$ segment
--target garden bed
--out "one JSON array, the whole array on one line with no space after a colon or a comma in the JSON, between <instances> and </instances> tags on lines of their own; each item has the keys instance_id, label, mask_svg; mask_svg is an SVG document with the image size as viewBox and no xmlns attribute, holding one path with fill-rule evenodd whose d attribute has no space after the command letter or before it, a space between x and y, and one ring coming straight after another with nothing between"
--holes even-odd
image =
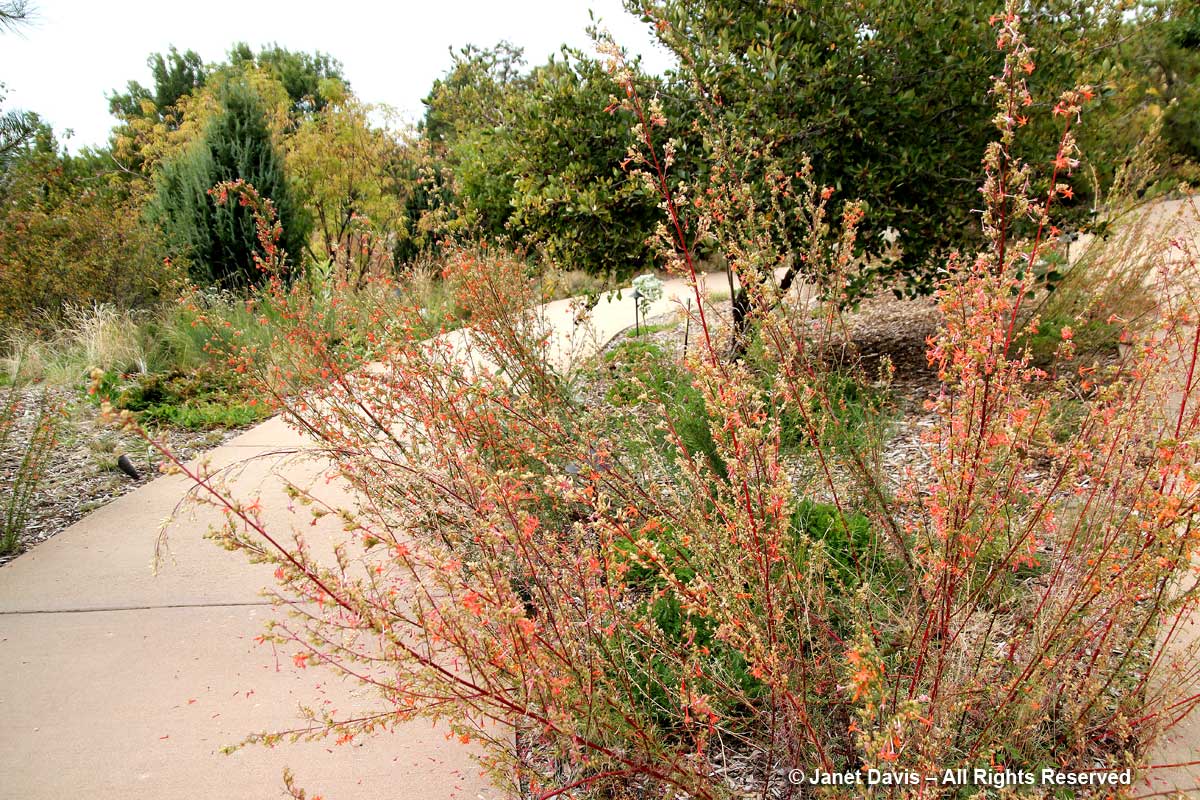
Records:
<instances>
[{"instance_id":1,"label":"garden bed","mask_svg":"<svg viewBox=\"0 0 1200 800\"><path fill-rule=\"evenodd\" d=\"M30 548L50 538L107 503L149 482L159 475L162 455L134 433L121 431L101 422L99 408L82 398L77 390L37 387L25 387L12 390L19 392L21 408L15 424L14 434L0 449L0 482L9 486L12 473L19 468L30 431L43 407L48 405L55 409L59 420L55 442L44 461L44 477L33 496L27 523L18 537L16 550L0 556L0 564L6 563ZM190 459L229 440L247 427L192 430L164 426L151 429L150 434L180 457ZM127 455L140 476L135 479L123 473L116 462L121 455Z\"/></svg>"}]
</instances>

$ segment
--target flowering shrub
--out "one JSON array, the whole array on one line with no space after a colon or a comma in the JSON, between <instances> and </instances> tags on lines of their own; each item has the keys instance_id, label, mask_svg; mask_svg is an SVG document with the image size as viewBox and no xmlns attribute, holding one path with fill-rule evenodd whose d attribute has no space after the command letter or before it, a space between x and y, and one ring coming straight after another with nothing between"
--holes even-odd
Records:
<instances>
[{"instance_id":1,"label":"flowering shrub","mask_svg":"<svg viewBox=\"0 0 1200 800\"><path fill-rule=\"evenodd\" d=\"M444 278L460 307L471 309L471 330L429 339L416 309L397 309L378 325L378 344L369 356L330 348L326 317L280 293L281 317L294 323L274 346L265 386L360 497L355 508L333 507L297 488L292 495L315 518L336 514L347 534L330 558L267 527L256 504L231 499L210 476L193 473L204 499L225 510L230 523L216 533L225 545L276 565L280 599L292 613L264 637L290 650L298 667L325 665L378 690L379 710L350 718L317 714L296 736L332 736L340 744L420 713L446 719L464 742L475 741L497 782L530 797L728 796L808 791L785 782L789 767L934 773L953 768L1141 768L1147 743L1196 704L1200 663L1175 640L1198 598L1187 582L1197 541L1200 328L1187 295L1168 290L1196 258L1182 243L1157 272L1165 287L1153 323L1128 332L1125 357L1069 374L1039 369L1013 344L1027 326L1022 313L1056 200L1067 192L1076 157L1071 129L1091 91L1066 92L1054 112L1064 129L1045 197L1030 196L1035 167L1013 154L1033 63L1012 10L994 21L1006 64L993 89L999 139L987 149L983 252L950 258L937 294L942 323L927 352L940 381L922 462L893 477L877 473L873 437L846 437L834 369L853 373L837 290L851 282L860 205L849 203L836 215L809 168L770 177L810 233L799 258L828 290L814 309L792 301L757 268L779 259L764 210L717 161L718 189L685 206L669 175L670 149L654 141L656 107L642 103L618 58L612 66L640 142L629 158L661 196L668 216L660 230L673 270L697 283L690 242L714 231L748 295L770 388L742 361L726 361L715 343L718 324L698 285L693 306L700 345L670 372L633 369L618 401L598 405L579 398L575 371L552 368L550 330L537 310L538 294L517 258L490 249L448 248ZM1055 436L1049 404L1068 391L1081 394L1086 410L1071 436ZM670 388L681 383L696 394L681 412ZM927 796L955 795L958 787L925 784ZM783 419L794 431L784 448Z\"/></svg>"}]
</instances>

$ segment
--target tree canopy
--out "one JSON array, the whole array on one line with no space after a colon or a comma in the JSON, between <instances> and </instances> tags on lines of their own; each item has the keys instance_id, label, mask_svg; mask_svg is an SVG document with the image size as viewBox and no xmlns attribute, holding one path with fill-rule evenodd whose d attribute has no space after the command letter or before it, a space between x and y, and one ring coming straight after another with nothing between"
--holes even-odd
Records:
<instances>
[{"instance_id":1,"label":"tree canopy","mask_svg":"<svg viewBox=\"0 0 1200 800\"><path fill-rule=\"evenodd\" d=\"M542 253L561 268L623 276L652 266L657 259L648 241L658 220L658 202L644 184L624 169L634 118L613 103L616 87L599 60L568 47L543 64L527 70L521 51L503 42L491 49L463 48L445 77L436 82L429 97L422 132L442 152L456 201L456 229L509 240ZM693 156L699 145L680 115L669 133L690 143ZM664 90L663 81L642 73L632 65L650 95Z\"/></svg>"},{"instance_id":2,"label":"tree canopy","mask_svg":"<svg viewBox=\"0 0 1200 800\"><path fill-rule=\"evenodd\" d=\"M166 54L158 53L151 54L146 61L153 79L153 86L147 87L136 81L129 81L125 92L114 92L109 97L109 106L111 114L123 119L151 116L161 118L177 105L180 99L203 86L208 76L208 70L197 53L191 50L181 53L172 45Z\"/></svg>"},{"instance_id":3,"label":"tree canopy","mask_svg":"<svg viewBox=\"0 0 1200 800\"><path fill-rule=\"evenodd\" d=\"M626 7L651 22L658 39L679 56L685 77L693 81L697 99L713 123L759 144L741 168L752 172L772 162L786 170L810 155L819 181L834 187L842 198L863 200L868 208L861 244L876 257L890 249L884 232L897 231L903 256L894 264L916 287L928 274L932 255L973 239L978 227L972 212L982 174L979 158L994 132L988 94L1001 61L989 19L996 7L980 0L933 0L916 13L908 0L859 0L849 3L816 3L785 0L627 0ZM1038 54L1037 72L1030 78L1038 104L1048 105L1081 74L1091 53L1111 39L1121 20L1115 4L1051 0L1030 7L1028 29ZM1036 139L1035 149L1052 151L1055 132L1047 126Z\"/></svg>"},{"instance_id":4,"label":"tree canopy","mask_svg":"<svg viewBox=\"0 0 1200 800\"><path fill-rule=\"evenodd\" d=\"M404 130L386 110L357 97L333 55L240 43L215 62L176 46L148 56L149 81L132 80L107 98L119 120L107 146L66 159L33 161L40 122L32 113L0 110L0 169L10 182L23 161L30 171L64 169L80 195L103 184L106 199L147 224L197 281L240 287L252 284L253 229L234 209L213 209L206 191L219 181L243 178L276 204L294 267L327 263L361 272L416 260L443 238L498 240L525 254L531 269L553 266L620 280L664 263L653 242L663 215L659 200L629 163L637 120L620 101L624 93L601 59L570 47L535 65L512 43L462 47L430 89L420 123ZM653 103L656 146L671 150L670 180L698 215L703 194L735 182L772 222L780 254L797 253L807 230L773 187L771 176L792 175L811 162L813 180L833 191L833 202L863 200L866 213L857 242L855 292L881 274L912 292L928 289L940 254L976 241L980 157L994 133L991 82L1002 61L990 17L998 10L982 0L934 0L915 13L911 0L855 0L843 4L789 0L625 0L678 57L678 70L650 76L636 62L626 65L640 95ZM1032 160L1034 181L1045 183L1060 121L1049 113L1060 92L1082 82L1093 86L1097 97L1077 135L1097 192L1083 183L1058 211L1080 226L1131 154L1156 142L1164 176L1200 180L1200 17L1194 4L1173 0L1041 0L1024 4L1025 26L1035 50L1031 106L1019 156ZM30 15L23 0L0 0L0 30L20 23ZM701 251L713 246L696 226L688 231Z\"/></svg>"}]
</instances>

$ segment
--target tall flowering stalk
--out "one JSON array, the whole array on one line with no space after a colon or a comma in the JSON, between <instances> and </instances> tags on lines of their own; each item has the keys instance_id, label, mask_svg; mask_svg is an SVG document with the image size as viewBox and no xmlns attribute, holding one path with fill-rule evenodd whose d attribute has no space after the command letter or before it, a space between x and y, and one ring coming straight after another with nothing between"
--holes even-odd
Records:
<instances>
[{"instance_id":1,"label":"tall flowering stalk","mask_svg":"<svg viewBox=\"0 0 1200 800\"><path fill-rule=\"evenodd\" d=\"M277 281L275 304L283 329L262 385L358 497L354 507L335 507L297 486L291 494L314 520L336 520L344 535L329 556L264 524L258 504L236 500L210 475L194 473L201 497L228 515L221 542L275 564L280 602L292 612L265 636L291 652L297 666L328 666L377 690L379 710L349 719L318 713L292 736L331 736L342 743L421 713L447 720L464 741L476 741L496 780L529 797L687 796L701 798L808 793L785 779L789 767L853 770L872 767L929 774L951 768L1146 767L1145 745L1197 703L1198 662L1174 640L1198 601L1187 579L1196 550L1198 394L1196 312L1184 293L1164 290L1155 324L1126 333L1127 355L1070 372L1073 333L1064 328L1059 372L1037 369L1018 342L1038 324L1021 314L1056 199L1067 195L1075 154L1070 129L1089 91L1068 92L1056 110L1065 127L1045 198L1031 200L1036 168L1017 159L1012 146L1029 110L1023 79L1036 68L1012 9L995 21L1005 66L994 88L999 140L985 155L983 252L951 257L937 296L942 322L927 351L941 388L928 405L937 422L923 442L928 464L891 477L875 469L878 438L853 432L885 423L877 405L853 422L843 385L872 378L855 362L841 314L841 288L854 279L859 205L829 211L833 190L815 184L810 167L768 170L772 207L761 208L719 146L710 185L684 188L670 182L671 145L655 141L662 111L642 99L614 50L613 73L639 123L629 161L661 194L666 217L660 237L675 269L693 281L702 348L682 361L638 360L608 403L585 402L573 372L554 367L536 290L516 257L500 251L447 246L444 283L471 312L471 331L428 338L418 310L400 308L383 320L371 357L330 347L328 317ZM714 237L747 289L759 341L754 361L725 359L715 342L716 314L698 282L693 244L704 235ZM820 281L812 305L760 275L798 260ZM801 252L781 253L770 229L782 213L800 215L813 233ZM1082 421L1065 436L1053 425L1055 402L1078 396ZM1178 257L1157 272L1166 290L1196 263L1181 242ZM957 787L925 782L923 796L955 795Z\"/></svg>"}]
</instances>

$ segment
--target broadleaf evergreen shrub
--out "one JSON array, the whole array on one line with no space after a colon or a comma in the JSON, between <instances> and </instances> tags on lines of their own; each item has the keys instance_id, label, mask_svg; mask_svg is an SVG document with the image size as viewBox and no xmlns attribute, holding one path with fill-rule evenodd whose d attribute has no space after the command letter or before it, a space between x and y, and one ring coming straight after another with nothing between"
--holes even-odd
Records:
<instances>
[{"instance_id":1,"label":"broadleaf evergreen shrub","mask_svg":"<svg viewBox=\"0 0 1200 800\"><path fill-rule=\"evenodd\" d=\"M797 166L805 153L815 158L816 179L843 197L860 199L869 210L856 247L871 257L872 268L899 278L909 291L930 292L941 259L951 250L979 243L973 211L983 173L977 157L994 132L987 94L989 79L1001 64L989 19L999 11L997 4L975 0L938 0L916 11L908 0L868 0L849 4L769 1L751 4L730 0L625 0L627 11L642 15L660 41L680 58L682 72L696 85L695 98L707 114L706 127L728 127L747 150L736 166L763 206L768 204L772 158ZM1038 103L1051 103L1063 86L1092 69L1113 42L1140 36L1135 24L1122 30L1121 3L1056 0L1026 7L1039 62L1029 81ZM1040 151L1050 147L1058 135L1052 123L1020 110L1031 126L1016 149ZM783 230L788 248L795 249L807 233L792 219ZM1123 148L1094 154L1100 162L1123 158ZM898 249L891 246L889 230L898 235Z\"/></svg>"},{"instance_id":2,"label":"broadleaf evergreen shrub","mask_svg":"<svg viewBox=\"0 0 1200 800\"><path fill-rule=\"evenodd\" d=\"M525 72L521 51L503 43L491 49L468 48L456 57L455 67L435 85L428 99L424 129L431 145L443 152L456 209L446 222L448 229L510 241L530 250L538 249L558 268L623 278L656 265L659 255L648 243L658 220L658 199L653 189L624 169L631 119L613 98L613 87L599 61L571 48ZM698 172L702 163L700 140L689 121L661 118L676 142L673 158L681 175ZM639 81L648 92L668 91L664 80L638 73Z\"/></svg>"}]
</instances>

